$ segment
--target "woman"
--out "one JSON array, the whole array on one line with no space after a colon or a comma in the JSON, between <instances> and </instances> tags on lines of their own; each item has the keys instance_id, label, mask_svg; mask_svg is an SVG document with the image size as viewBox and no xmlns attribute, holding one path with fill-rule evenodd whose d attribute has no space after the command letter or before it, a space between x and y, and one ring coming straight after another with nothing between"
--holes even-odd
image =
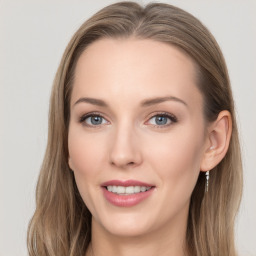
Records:
<instances>
[{"instance_id":1,"label":"woman","mask_svg":"<svg viewBox=\"0 0 256 256\"><path fill-rule=\"evenodd\" d=\"M36 209L28 230L28 246L30 255L203 255L236 255L234 240L234 220L240 203L242 184L242 172L240 152L233 100L228 74L224 59L217 43L208 30L194 17L181 9L165 4L149 4L144 8L134 2L121 2L104 8L83 24L75 34L66 49L54 81L50 108L48 144L38 183Z\"/></svg>"}]
</instances>

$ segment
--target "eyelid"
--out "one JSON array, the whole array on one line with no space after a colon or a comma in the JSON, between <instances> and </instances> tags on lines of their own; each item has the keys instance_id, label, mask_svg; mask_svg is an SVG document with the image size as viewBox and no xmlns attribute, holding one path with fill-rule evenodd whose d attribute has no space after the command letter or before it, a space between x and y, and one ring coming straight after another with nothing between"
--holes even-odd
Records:
<instances>
[{"instance_id":1,"label":"eyelid","mask_svg":"<svg viewBox=\"0 0 256 256\"><path fill-rule=\"evenodd\" d=\"M103 117L105 116L98 112L90 112L85 114L80 117L79 118L79 123L81 123L86 126L89 127L96 128L100 128L100 126L105 125L107 124L94 125L90 125L85 123L85 120L90 117L97 116L98 116L102 118L108 122L106 123L110 123L107 118Z\"/></svg>"},{"instance_id":2,"label":"eyelid","mask_svg":"<svg viewBox=\"0 0 256 256\"><path fill-rule=\"evenodd\" d=\"M178 122L178 120L176 116L170 113L166 112L155 112L154 114L153 112L147 120L146 123L154 117L159 116L163 116L169 118L171 121L171 123L162 125L150 125L155 127L158 128L165 128Z\"/></svg>"},{"instance_id":3,"label":"eyelid","mask_svg":"<svg viewBox=\"0 0 256 256\"><path fill-rule=\"evenodd\" d=\"M178 122L178 120L176 116L168 112L164 112L165 111L161 112L157 112L151 113L149 117L148 117L146 122L144 122L148 125L154 126L158 128L164 128L174 124L174 123ZM107 124L109 124L111 124L110 123L106 117L102 114L99 112L98 112L92 111L94 112L90 112L83 115L79 118L79 122L88 127L96 128L100 128L100 126L105 125L107 125L106 124L92 125L87 124L84 122L88 117L97 116L102 117L105 121L106 119ZM155 125L147 124L153 117L157 117L155 116L163 116L168 118L172 121L171 122L170 124L159 125Z\"/></svg>"}]
</instances>

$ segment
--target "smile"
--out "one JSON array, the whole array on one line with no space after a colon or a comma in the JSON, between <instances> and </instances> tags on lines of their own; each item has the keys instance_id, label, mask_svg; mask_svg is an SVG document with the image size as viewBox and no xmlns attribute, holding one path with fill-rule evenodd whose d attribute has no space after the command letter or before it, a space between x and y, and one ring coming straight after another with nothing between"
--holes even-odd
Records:
<instances>
[{"instance_id":1,"label":"smile","mask_svg":"<svg viewBox=\"0 0 256 256\"><path fill-rule=\"evenodd\" d=\"M151 189L153 187L139 186L127 186L129 187L121 186L110 186L110 185L106 187L109 192L115 193L121 195L128 195L135 194L147 191Z\"/></svg>"},{"instance_id":2,"label":"smile","mask_svg":"<svg viewBox=\"0 0 256 256\"><path fill-rule=\"evenodd\" d=\"M101 184L101 186L103 190L103 194L106 200L110 203L115 206L124 207L129 207L134 206L140 203L145 200L152 195L153 191L155 191L155 186L143 182L132 180L120 181L122 180L112 180Z\"/></svg>"}]
</instances>

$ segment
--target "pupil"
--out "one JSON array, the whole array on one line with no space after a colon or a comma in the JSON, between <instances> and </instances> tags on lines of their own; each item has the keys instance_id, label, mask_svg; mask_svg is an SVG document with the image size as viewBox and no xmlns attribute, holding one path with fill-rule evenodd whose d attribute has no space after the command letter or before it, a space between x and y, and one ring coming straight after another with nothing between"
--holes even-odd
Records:
<instances>
[{"instance_id":1,"label":"pupil","mask_svg":"<svg viewBox=\"0 0 256 256\"><path fill-rule=\"evenodd\" d=\"M161 125L163 125L167 123L167 118L162 116L158 116L157 118L156 116L156 124Z\"/></svg>"},{"instance_id":2,"label":"pupil","mask_svg":"<svg viewBox=\"0 0 256 256\"><path fill-rule=\"evenodd\" d=\"M97 116L93 116L95 117L92 117L91 121L93 125L96 125L101 124L102 120L102 117Z\"/></svg>"}]
</instances>

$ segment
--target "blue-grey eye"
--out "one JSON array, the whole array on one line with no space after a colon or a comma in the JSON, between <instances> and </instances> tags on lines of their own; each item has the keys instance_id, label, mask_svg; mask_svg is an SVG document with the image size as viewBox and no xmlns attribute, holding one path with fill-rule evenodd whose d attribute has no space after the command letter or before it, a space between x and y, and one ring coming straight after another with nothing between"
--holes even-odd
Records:
<instances>
[{"instance_id":1,"label":"blue-grey eye","mask_svg":"<svg viewBox=\"0 0 256 256\"><path fill-rule=\"evenodd\" d=\"M172 118L166 115L157 115L153 116L151 119L150 117L149 123L153 125L158 125L160 126L167 125L174 121L173 119L172 121Z\"/></svg>"},{"instance_id":2,"label":"blue-grey eye","mask_svg":"<svg viewBox=\"0 0 256 256\"><path fill-rule=\"evenodd\" d=\"M107 123L107 121L102 117L98 115L90 115L92 116L87 116L84 120L84 122L88 125L95 126Z\"/></svg>"},{"instance_id":3,"label":"blue-grey eye","mask_svg":"<svg viewBox=\"0 0 256 256\"><path fill-rule=\"evenodd\" d=\"M164 116L159 116L155 117L156 124L159 125L163 125L167 124L168 118Z\"/></svg>"}]
</instances>

